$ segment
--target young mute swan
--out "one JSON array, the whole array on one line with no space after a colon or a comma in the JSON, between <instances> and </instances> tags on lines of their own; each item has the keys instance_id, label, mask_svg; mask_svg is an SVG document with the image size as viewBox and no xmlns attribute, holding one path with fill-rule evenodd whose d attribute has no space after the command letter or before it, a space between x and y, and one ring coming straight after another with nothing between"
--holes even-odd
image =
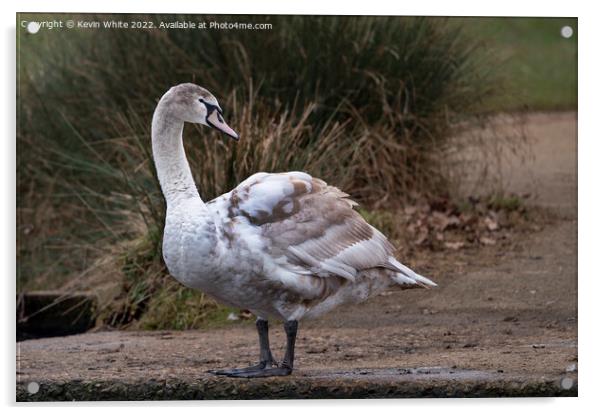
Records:
<instances>
[{"instance_id":1,"label":"young mute swan","mask_svg":"<svg viewBox=\"0 0 602 415\"><path fill-rule=\"evenodd\" d=\"M238 134L225 123L222 110L215 97L204 88L189 83L175 86L163 95L155 110L152 122L152 150L157 173L167 205L163 244L163 255L170 274L185 286L202 291L231 306L249 310L257 316L256 326L259 336L260 355L258 364L247 368L216 370L211 373L236 377L261 377L289 375L293 371L295 341L299 319L319 316L341 304L362 301L392 286L437 286L434 282L417 274L393 258L394 248L383 234L366 222L353 208L356 204L344 192L304 172L270 173L256 173L241 183L233 190L207 203L202 202L185 155L182 138L184 123L196 123L214 128L238 141ZM284 321L287 342L284 360L278 365L270 350L268 332L268 318Z\"/></svg>"}]
</instances>

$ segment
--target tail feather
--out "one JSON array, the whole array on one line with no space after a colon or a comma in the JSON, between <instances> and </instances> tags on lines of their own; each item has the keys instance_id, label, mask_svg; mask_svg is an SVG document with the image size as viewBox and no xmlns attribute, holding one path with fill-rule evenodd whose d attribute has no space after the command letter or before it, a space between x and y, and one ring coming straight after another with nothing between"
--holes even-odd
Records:
<instances>
[{"instance_id":1,"label":"tail feather","mask_svg":"<svg viewBox=\"0 0 602 415\"><path fill-rule=\"evenodd\" d=\"M397 283L401 285L417 285L426 288L432 287L436 287L438 285L429 279L416 273L408 267L402 264L392 257L389 257L389 264L397 273L392 276L393 280Z\"/></svg>"}]
</instances>

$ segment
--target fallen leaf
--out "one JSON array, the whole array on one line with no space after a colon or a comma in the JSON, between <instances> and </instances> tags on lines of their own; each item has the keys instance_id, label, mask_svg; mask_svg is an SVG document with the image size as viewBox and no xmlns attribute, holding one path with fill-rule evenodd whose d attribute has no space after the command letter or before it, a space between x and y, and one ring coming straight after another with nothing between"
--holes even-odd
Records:
<instances>
[{"instance_id":1,"label":"fallen leaf","mask_svg":"<svg viewBox=\"0 0 602 415\"><path fill-rule=\"evenodd\" d=\"M495 245L496 241L494 239L487 237L483 236L479 238L479 242L484 245Z\"/></svg>"},{"instance_id":2,"label":"fallen leaf","mask_svg":"<svg viewBox=\"0 0 602 415\"><path fill-rule=\"evenodd\" d=\"M448 226L459 226L461 222L459 217L455 215L450 215L448 218Z\"/></svg>"},{"instance_id":3,"label":"fallen leaf","mask_svg":"<svg viewBox=\"0 0 602 415\"><path fill-rule=\"evenodd\" d=\"M405 214L410 216L417 212L417 207L415 206L406 206L404 209Z\"/></svg>"},{"instance_id":4,"label":"fallen leaf","mask_svg":"<svg viewBox=\"0 0 602 415\"><path fill-rule=\"evenodd\" d=\"M421 245L427 240L428 236L428 229L424 226L420 228L418 236L414 242L415 245Z\"/></svg>"},{"instance_id":5,"label":"fallen leaf","mask_svg":"<svg viewBox=\"0 0 602 415\"><path fill-rule=\"evenodd\" d=\"M440 212L435 211L431 216L429 221L433 228L439 231L443 231L448 225L448 217L444 214Z\"/></svg>"},{"instance_id":6,"label":"fallen leaf","mask_svg":"<svg viewBox=\"0 0 602 415\"><path fill-rule=\"evenodd\" d=\"M445 248L453 250L458 250L464 247L466 243L462 242L445 242L444 244Z\"/></svg>"},{"instance_id":7,"label":"fallen leaf","mask_svg":"<svg viewBox=\"0 0 602 415\"><path fill-rule=\"evenodd\" d=\"M489 231L494 231L498 229L499 227L498 222L493 219L489 217L484 218L484 222L486 226Z\"/></svg>"},{"instance_id":8,"label":"fallen leaf","mask_svg":"<svg viewBox=\"0 0 602 415\"><path fill-rule=\"evenodd\" d=\"M243 319L249 319L253 317L253 315L250 311L246 310L242 310L239 314L239 317Z\"/></svg>"}]
</instances>

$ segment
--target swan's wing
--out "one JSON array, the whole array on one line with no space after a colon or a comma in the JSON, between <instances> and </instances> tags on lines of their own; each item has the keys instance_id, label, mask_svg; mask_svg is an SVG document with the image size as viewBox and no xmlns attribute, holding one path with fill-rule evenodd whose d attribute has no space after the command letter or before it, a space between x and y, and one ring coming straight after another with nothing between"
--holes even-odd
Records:
<instances>
[{"instance_id":1,"label":"swan's wing","mask_svg":"<svg viewBox=\"0 0 602 415\"><path fill-rule=\"evenodd\" d=\"M322 277L338 276L353 281L360 271L377 267L395 268L391 263L393 248L384 235L365 221L352 207L357 204L349 199L347 194L305 173L297 172L276 174L258 173L243 182L229 194L229 216L243 218L260 229L260 233L266 241L268 253L274 258L286 257L288 265L305 271L304 273Z\"/></svg>"}]
</instances>

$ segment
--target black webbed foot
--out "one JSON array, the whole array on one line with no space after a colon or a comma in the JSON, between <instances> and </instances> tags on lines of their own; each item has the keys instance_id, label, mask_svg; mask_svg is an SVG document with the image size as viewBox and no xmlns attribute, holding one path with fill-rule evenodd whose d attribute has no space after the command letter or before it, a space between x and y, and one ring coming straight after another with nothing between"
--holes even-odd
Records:
<instances>
[{"instance_id":1,"label":"black webbed foot","mask_svg":"<svg viewBox=\"0 0 602 415\"><path fill-rule=\"evenodd\" d=\"M294 361L294 350L298 324L295 320L286 321L284 327L287 338L287 345L284 359L281 365L276 364L269 347L268 332L268 324L266 320L258 319L256 323L259 336L260 344L260 363L256 365L244 368L210 370L209 373L231 377L246 378L271 377L274 376L286 376L292 373Z\"/></svg>"},{"instance_id":2,"label":"black webbed foot","mask_svg":"<svg viewBox=\"0 0 602 415\"><path fill-rule=\"evenodd\" d=\"M209 370L208 372L216 375L227 376L231 376L244 373L255 372L267 369L272 368L272 363L265 362L261 362L255 365L243 368L219 369L213 370Z\"/></svg>"},{"instance_id":3,"label":"black webbed foot","mask_svg":"<svg viewBox=\"0 0 602 415\"><path fill-rule=\"evenodd\" d=\"M279 367L274 367L261 369L253 371L249 371L234 373L227 375L229 377L246 378L274 377L279 376L289 376L292 372L292 368L283 366Z\"/></svg>"}]
</instances>

